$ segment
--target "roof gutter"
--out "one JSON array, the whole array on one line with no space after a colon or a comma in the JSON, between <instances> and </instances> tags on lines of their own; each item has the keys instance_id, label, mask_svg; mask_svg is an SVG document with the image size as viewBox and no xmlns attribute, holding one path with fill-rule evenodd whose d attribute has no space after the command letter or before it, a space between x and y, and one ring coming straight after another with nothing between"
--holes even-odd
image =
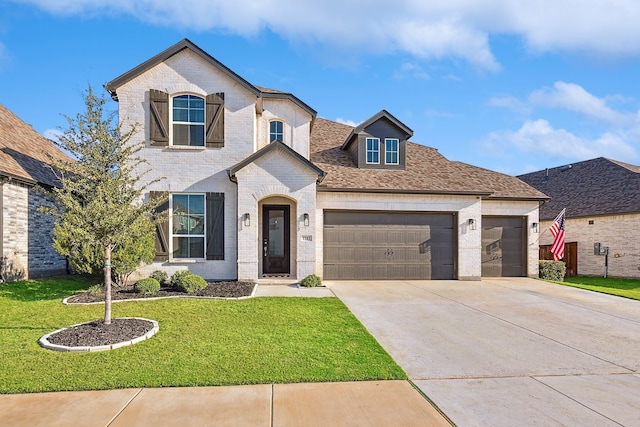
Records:
<instances>
[{"instance_id":1,"label":"roof gutter","mask_svg":"<svg viewBox=\"0 0 640 427\"><path fill-rule=\"evenodd\" d=\"M371 193L404 194L414 194L437 195L449 195L472 196L477 196L481 197L485 196L489 196L494 193L475 191L456 191L434 190L422 190L400 189L381 189L359 188L333 188L322 186L317 186L317 192L333 192L356 193Z\"/></svg>"}]
</instances>

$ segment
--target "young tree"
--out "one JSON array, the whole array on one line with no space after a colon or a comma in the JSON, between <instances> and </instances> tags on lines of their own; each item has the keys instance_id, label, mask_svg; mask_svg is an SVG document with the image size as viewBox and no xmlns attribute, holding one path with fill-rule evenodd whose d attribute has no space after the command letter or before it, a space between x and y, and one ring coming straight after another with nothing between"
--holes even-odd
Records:
<instances>
[{"instance_id":1,"label":"young tree","mask_svg":"<svg viewBox=\"0 0 640 427\"><path fill-rule=\"evenodd\" d=\"M114 250L136 243L144 242L153 244L152 216L155 208L162 200L155 200L151 203L142 203L142 192L157 179L143 184L142 179L150 170L144 167L145 161L136 155L144 147L144 143L134 144L130 140L137 131L136 125L124 132L120 124L115 124L116 115L104 112L105 96L96 96L90 85L83 95L86 111L73 118L66 116L68 127L59 138L58 145L75 157L76 161L56 161L53 165L61 184L60 188L54 188L53 193L58 203L57 207L49 210L56 218L56 225L54 229L54 246L60 254L72 256L81 253L84 258L83 262L93 263L97 260L103 260L105 300L104 324L111 324L111 302L112 266Z\"/></svg>"}]
</instances>

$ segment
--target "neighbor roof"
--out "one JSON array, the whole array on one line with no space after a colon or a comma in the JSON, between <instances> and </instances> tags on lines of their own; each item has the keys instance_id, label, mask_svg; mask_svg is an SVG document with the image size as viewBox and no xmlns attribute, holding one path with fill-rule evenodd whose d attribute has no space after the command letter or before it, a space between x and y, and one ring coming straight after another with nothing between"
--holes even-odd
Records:
<instances>
[{"instance_id":1,"label":"neighbor roof","mask_svg":"<svg viewBox=\"0 0 640 427\"><path fill-rule=\"evenodd\" d=\"M342 145L348 136L354 131L354 127L318 118L311 133L310 160L328 174L318 187L318 191L396 192L400 193L453 194L476 195L487 198L502 199L541 200L548 199L544 194L514 177L459 162L451 161L442 156L436 149L407 141L406 154L406 170L360 169L347 151L342 149Z\"/></svg>"},{"instance_id":2,"label":"neighbor roof","mask_svg":"<svg viewBox=\"0 0 640 427\"><path fill-rule=\"evenodd\" d=\"M52 143L7 109L4 105L0 104L0 175L32 184L38 183L50 186L56 185L58 182L50 166L49 154L54 160L71 160Z\"/></svg>"},{"instance_id":3,"label":"neighbor roof","mask_svg":"<svg viewBox=\"0 0 640 427\"><path fill-rule=\"evenodd\" d=\"M600 215L640 212L640 167L605 158L601 157L589 160L521 175L517 177L550 196L551 200L540 209L540 219L554 219L561 210L565 208L567 217L580 217Z\"/></svg>"}]
</instances>

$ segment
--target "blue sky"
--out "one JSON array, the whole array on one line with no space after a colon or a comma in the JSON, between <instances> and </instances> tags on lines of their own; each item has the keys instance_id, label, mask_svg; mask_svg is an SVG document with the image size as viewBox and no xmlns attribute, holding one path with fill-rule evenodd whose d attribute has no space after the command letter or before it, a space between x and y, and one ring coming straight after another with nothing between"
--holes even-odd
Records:
<instances>
[{"instance_id":1,"label":"blue sky","mask_svg":"<svg viewBox=\"0 0 640 427\"><path fill-rule=\"evenodd\" d=\"M186 37L253 84L291 92L315 109L320 117L356 125L384 108L414 130L413 141L436 148L447 158L515 175L601 156L640 165L640 2L629 0L539 0L532 2L505 0L258 0L0 0L0 102L47 137L66 124L63 114L72 116L83 110L82 93L89 84L102 92L102 85Z\"/></svg>"}]
</instances>

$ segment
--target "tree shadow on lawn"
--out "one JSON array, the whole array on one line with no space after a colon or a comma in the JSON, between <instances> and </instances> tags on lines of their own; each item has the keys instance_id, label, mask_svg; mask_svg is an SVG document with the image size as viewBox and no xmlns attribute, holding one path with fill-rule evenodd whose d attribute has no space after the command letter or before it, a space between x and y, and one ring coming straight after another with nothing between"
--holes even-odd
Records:
<instances>
[{"instance_id":1,"label":"tree shadow on lawn","mask_svg":"<svg viewBox=\"0 0 640 427\"><path fill-rule=\"evenodd\" d=\"M50 278L30 280L15 282L4 283L0 284L0 297L23 302L29 302L62 299L87 288L91 283L96 282L91 277L85 276L62 276Z\"/></svg>"}]
</instances>

